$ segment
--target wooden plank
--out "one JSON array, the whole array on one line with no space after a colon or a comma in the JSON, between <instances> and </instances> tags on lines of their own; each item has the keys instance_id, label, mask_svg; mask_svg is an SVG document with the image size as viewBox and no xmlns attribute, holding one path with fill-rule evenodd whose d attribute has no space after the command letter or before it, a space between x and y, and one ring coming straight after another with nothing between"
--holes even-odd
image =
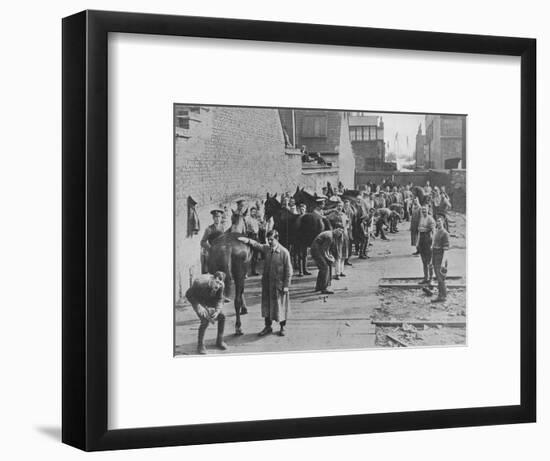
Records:
<instances>
[{"instance_id":1,"label":"wooden plank","mask_svg":"<svg viewBox=\"0 0 550 461\"><path fill-rule=\"evenodd\" d=\"M420 288L427 287L430 285L424 284L420 285L420 284L407 283L401 284L391 284L381 283L378 288L394 288L401 289ZM458 289L462 288L462 289L466 288L466 284L446 284L447 289ZM432 287L438 286L434 283Z\"/></svg>"},{"instance_id":2,"label":"wooden plank","mask_svg":"<svg viewBox=\"0 0 550 461\"><path fill-rule=\"evenodd\" d=\"M409 276L402 277L396 276L398 277L384 277L380 279L383 280L421 280L424 278L422 277L415 276L413 277L407 277ZM446 279L462 279L465 277L456 275L451 275L453 276L446 276Z\"/></svg>"},{"instance_id":3,"label":"wooden plank","mask_svg":"<svg viewBox=\"0 0 550 461\"><path fill-rule=\"evenodd\" d=\"M416 320L373 320L371 322L377 326L398 327L402 326L403 324L407 324L415 326L421 326L425 325L430 326L435 326L440 325L446 327L466 327L466 321L453 320L429 321L424 321L414 319Z\"/></svg>"},{"instance_id":4,"label":"wooden plank","mask_svg":"<svg viewBox=\"0 0 550 461\"><path fill-rule=\"evenodd\" d=\"M408 344L402 341L396 337L390 334L386 334L387 338L395 342L403 347L408 347Z\"/></svg>"}]
</instances>

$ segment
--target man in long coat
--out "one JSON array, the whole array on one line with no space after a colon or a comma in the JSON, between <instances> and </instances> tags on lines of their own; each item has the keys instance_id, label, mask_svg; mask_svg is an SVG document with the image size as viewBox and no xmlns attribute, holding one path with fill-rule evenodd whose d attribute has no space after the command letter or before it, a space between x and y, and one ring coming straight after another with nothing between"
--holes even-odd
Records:
<instances>
[{"instance_id":1,"label":"man in long coat","mask_svg":"<svg viewBox=\"0 0 550 461\"><path fill-rule=\"evenodd\" d=\"M287 319L290 308L289 291L293 270L289 251L278 242L279 236L277 230L272 230L267 233L267 245L263 245L251 239L243 237L239 237L240 241L253 247L255 250L260 251L264 254L264 266L262 278L262 300L261 309L265 322L265 326L258 336L264 336L273 332L272 325L273 321L279 322L280 328L279 335L284 337Z\"/></svg>"}]
</instances>

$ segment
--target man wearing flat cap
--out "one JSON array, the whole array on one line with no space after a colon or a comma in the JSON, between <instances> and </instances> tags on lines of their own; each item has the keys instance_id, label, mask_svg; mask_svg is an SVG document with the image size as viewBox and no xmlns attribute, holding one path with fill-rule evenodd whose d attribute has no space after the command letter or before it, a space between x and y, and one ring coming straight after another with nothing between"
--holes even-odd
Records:
<instances>
[{"instance_id":1,"label":"man wearing flat cap","mask_svg":"<svg viewBox=\"0 0 550 461\"><path fill-rule=\"evenodd\" d=\"M208 273L207 267L207 263L209 251L213 240L214 240L224 232L224 228L221 219L222 221L223 210L219 209L214 209L210 212L213 219L213 223L206 228L200 243L201 247L201 272L204 274Z\"/></svg>"}]
</instances>

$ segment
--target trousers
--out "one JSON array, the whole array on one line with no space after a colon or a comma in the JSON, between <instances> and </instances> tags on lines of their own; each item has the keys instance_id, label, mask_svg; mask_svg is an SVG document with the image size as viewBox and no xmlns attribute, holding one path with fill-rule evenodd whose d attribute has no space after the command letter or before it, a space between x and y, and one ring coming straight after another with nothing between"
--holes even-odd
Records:
<instances>
[{"instance_id":1,"label":"trousers","mask_svg":"<svg viewBox=\"0 0 550 461\"><path fill-rule=\"evenodd\" d=\"M433 275L432 256L432 237L431 232L420 232L419 235L418 246L418 250L421 256L423 267L424 276L424 280L430 280Z\"/></svg>"},{"instance_id":2,"label":"trousers","mask_svg":"<svg viewBox=\"0 0 550 461\"><path fill-rule=\"evenodd\" d=\"M437 279L438 285L438 298L442 299L446 299L447 293L446 280L446 276L441 272L445 250L441 249L433 249L433 254L432 258L435 275Z\"/></svg>"}]
</instances>

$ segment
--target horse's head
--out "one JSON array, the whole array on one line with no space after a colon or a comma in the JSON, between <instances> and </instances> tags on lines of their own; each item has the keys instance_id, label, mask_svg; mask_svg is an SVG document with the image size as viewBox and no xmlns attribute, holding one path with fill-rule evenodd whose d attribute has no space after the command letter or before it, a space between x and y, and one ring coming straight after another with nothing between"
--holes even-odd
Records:
<instances>
[{"instance_id":1,"label":"horse's head","mask_svg":"<svg viewBox=\"0 0 550 461\"><path fill-rule=\"evenodd\" d=\"M233 210L232 209L231 224L230 232L235 232L243 234L247 233L246 232L246 228L245 217L248 212L248 210L247 210L242 214L239 213Z\"/></svg>"},{"instance_id":2,"label":"horse's head","mask_svg":"<svg viewBox=\"0 0 550 461\"><path fill-rule=\"evenodd\" d=\"M305 188L300 189L298 186L293 197L297 205L302 204L302 203L306 205L308 211L312 210L316 204L316 197L303 189Z\"/></svg>"},{"instance_id":3,"label":"horse's head","mask_svg":"<svg viewBox=\"0 0 550 461\"><path fill-rule=\"evenodd\" d=\"M267 221L272 217L277 216L280 212L281 208L282 208L280 203L277 199L277 193L271 195L267 192L266 200L264 204L264 216Z\"/></svg>"}]
</instances>

